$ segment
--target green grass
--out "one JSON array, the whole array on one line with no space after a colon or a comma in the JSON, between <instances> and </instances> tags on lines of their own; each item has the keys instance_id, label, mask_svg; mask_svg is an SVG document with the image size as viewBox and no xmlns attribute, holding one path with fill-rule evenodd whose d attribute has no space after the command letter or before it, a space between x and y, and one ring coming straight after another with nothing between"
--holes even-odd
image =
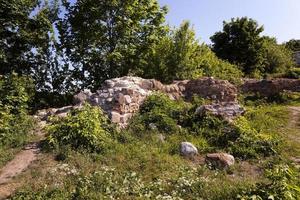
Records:
<instances>
[{"instance_id":1,"label":"green grass","mask_svg":"<svg viewBox=\"0 0 300 200\"><path fill-rule=\"evenodd\" d=\"M213 118L213 121L204 121L200 118L193 118L193 112L185 109L193 109L193 105L180 104L176 106L175 113L171 112L173 105L165 106L168 101L163 103L165 109L160 109L155 105L148 101L148 107L155 107L146 112L146 116L142 114L133 119L132 127L118 133L111 134L111 143L104 152L92 152L83 148L78 149L64 146L48 153L58 159L57 163L47 168L45 162L36 168L32 168L32 175L27 177L27 182L34 182L33 185L22 187L13 199L118 199L167 199L171 196L175 199L237 199L238 195L248 198L253 194L266 195L280 187L283 183L281 179L272 180L278 176L272 171L273 176L265 176L266 170L273 170L285 163L289 163L287 153L287 143L289 139L283 134L291 134L290 130L296 131L296 127L288 127L290 116L286 106L271 104L263 104L259 106L247 106L247 112L240 122L233 127L240 129L241 133L250 136L250 141L279 141L276 145L276 154L272 155L257 154L258 157L254 157L245 161L238 159L235 166L225 171L214 171L207 168L202 160L207 152L223 151L228 148L211 143L210 137L217 137L229 138L222 135L223 126L228 126L228 124ZM200 155L190 160L179 156L179 146L182 141L190 141L199 149ZM156 123L152 120L155 115L164 116L176 124L171 127L172 132L167 132L162 126L154 130L149 129L146 123ZM295 175L284 180L288 184L292 186L296 184ZM262 192L258 189L263 185L266 191ZM159 134L164 135L164 141L161 141ZM252 150L256 147L249 145L247 149ZM276 195L283 195L285 191L281 191ZM236 147L241 148L238 143L233 143ZM267 190L268 183L273 190ZM288 150L288 155L292 155L293 151ZM291 149L299 149L299 146L295 146ZM256 139L251 138L254 132ZM184 120L192 120L190 124ZM160 121L161 125L167 121Z\"/></svg>"}]
</instances>

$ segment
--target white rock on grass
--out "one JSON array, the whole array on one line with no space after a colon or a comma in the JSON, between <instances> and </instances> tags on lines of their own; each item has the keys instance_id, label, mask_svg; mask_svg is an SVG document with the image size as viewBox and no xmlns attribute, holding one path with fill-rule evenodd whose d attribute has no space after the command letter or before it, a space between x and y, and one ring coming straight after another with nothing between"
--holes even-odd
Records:
<instances>
[{"instance_id":1,"label":"white rock on grass","mask_svg":"<svg viewBox=\"0 0 300 200\"><path fill-rule=\"evenodd\" d=\"M198 150L192 143L186 142L182 142L180 146L180 154L185 157L192 157L198 154Z\"/></svg>"}]
</instances>

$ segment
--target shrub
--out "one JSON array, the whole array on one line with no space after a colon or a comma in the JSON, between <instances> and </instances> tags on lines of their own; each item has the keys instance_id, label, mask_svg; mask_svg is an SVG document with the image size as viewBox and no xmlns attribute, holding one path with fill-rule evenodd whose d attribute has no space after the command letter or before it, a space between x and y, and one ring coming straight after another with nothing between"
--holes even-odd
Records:
<instances>
[{"instance_id":1,"label":"shrub","mask_svg":"<svg viewBox=\"0 0 300 200\"><path fill-rule=\"evenodd\" d=\"M189 22L183 22L179 29L173 31L168 35L160 39L159 43L155 45L147 59L147 63L142 71L142 76L146 78L154 78L163 82L171 82L175 80L195 79L204 76L211 76L222 79L228 80L235 83L240 81L240 79L243 75L236 65L231 64L218 58L207 45L199 43L195 36L195 32Z\"/></svg>"},{"instance_id":2,"label":"shrub","mask_svg":"<svg viewBox=\"0 0 300 200\"><path fill-rule=\"evenodd\" d=\"M143 105L141 107L139 114L132 119L129 128L133 132L137 133L141 133L147 130L151 130L151 126L155 126L158 131L170 134L175 133L180 131L179 124L184 120L186 112L188 111L188 105L182 101L174 101L170 99L167 95L160 93L155 93L147 98Z\"/></svg>"},{"instance_id":3,"label":"shrub","mask_svg":"<svg viewBox=\"0 0 300 200\"><path fill-rule=\"evenodd\" d=\"M237 84L241 83L241 79L243 75L242 71L238 68L238 66L218 58L208 47L201 47L203 48L202 52L200 69L204 70L203 71L203 75L206 76L214 77L219 79L226 80L230 81L232 83Z\"/></svg>"},{"instance_id":4,"label":"shrub","mask_svg":"<svg viewBox=\"0 0 300 200\"><path fill-rule=\"evenodd\" d=\"M108 120L100 109L89 105L85 105L82 109L74 110L65 118L57 118L53 120L52 125L49 126L48 131L48 136L46 141L49 146L52 147L60 148L67 145L74 149L77 149L90 151L101 152L105 150L112 142L112 138L109 132L113 130L109 126Z\"/></svg>"},{"instance_id":5,"label":"shrub","mask_svg":"<svg viewBox=\"0 0 300 200\"><path fill-rule=\"evenodd\" d=\"M232 142L230 146L229 147L230 151L236 156L244 159L249 158L257 158L259 155L264 156L268 156L276 154L276 148L279 143L279 141L268 135L268 136L258 132L255 128L251 127L249 123L246 118L242 117L239 117L234 123L236 131L239 136L236 141Z\"/></svg>"},{"instance_id":6,"label":"shrub","mask_svg":"<svg viewBox=\"0 0 300 200\"><path fill-rule=\"evenodd\" d=\"M28 134L31 129L32 131L32 129L34 125L34 121L28 116L24 114L16 116L4 111L0 111L0 147L9 147L13 148L15 147L19 147L25 144L28 140Z\"/></svg>"},{"instance_id":7,"label":"shrub","mask_svg":"<svg viewBox=\"0 0 300 200\"><path fill-rule=\"evenodd\" d=\"M33 121L27 114L28 104L31 98L32 89L33 87L31 79L25 77L19 76L16 74L11 74L11 75L0 77L0 147L17 147L25 144L28 138L28 132L32 129L33 125Z\"/></svg>"},{"instance_id":8,"label":"shrub","mask_svg":"<svg viewBox=\"0 0 300 200\"><path fill-rule=\"evenodd\" d=\"M256 158L260 156L269 156L275 154L279 142L280 141L270 136L266 137L266 135L262 133L257 131L254 126L253 128L246 118L242 117L237 118L232 124L218 117L212 116L210 114L200 117L196 115L191 115L191 118L188 119L185 128L187 128L189 132L194 134L200 137L204 137L207 141L211 148L217 150L227 151L231 153L235 156L242 159Z\"/></svg>"}]
</instances>

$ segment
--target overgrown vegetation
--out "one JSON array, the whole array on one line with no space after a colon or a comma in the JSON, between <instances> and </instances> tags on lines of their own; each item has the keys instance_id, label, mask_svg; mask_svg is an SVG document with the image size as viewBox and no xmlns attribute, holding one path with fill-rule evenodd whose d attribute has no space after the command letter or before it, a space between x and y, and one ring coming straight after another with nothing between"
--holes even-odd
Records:
<instances>
[{"instance_id":1,"label":"overgrown vegetation","mask_svg":"<svg viewBox=\"0 0 300 200\"><path fill-rule=\"evenodd\" d=\"M26 183L10 199L62 199L179 199L207 199L211 200L228 199L284 199L296 200L300 198L299 170L291 164L291 152L298 152L300 147L288 142L289 131L300 132L294 127L290 127L289 114L285 105L299 105L300 93L285 92L267 98L254 94L240 95L240 103L244 105L248 112L231 122L209 114L201 115L196 114L196 109L200 106L211 102L196 96L189 102L183 100L173 101L165 94L155 93L146 99L139 112L133 117L125 130L120 130L112 124L101 109L87 105L72 111L64 118L53 118L45 129L47 134L42 146L43 150L42 158L32 165L30 169L20 177ZM134 75L146 78L154 78L167 84L175 80L192 79L209 76L227 80L238 85L243 77L268 78L281 77L299 79L300 71L295 65L292 57L294 52L299 50L299 40L292 40L284 44L278 44L275 38L262 36L263 28L254 20L246 17L233 19L229 22L224 22L223 30L214 34L211 38L213 43L211 47L199 41L191 24L185 20L178 29L165 25L166 7L161 7L157 0L78 0L74 1L62 0L0 0L0 166L4 165L26 144L31 140L31 131L35 126L35 121L29 115L42 108L59 107L71 104L73 94L82 89L96 90L106 79L129 75ZM235 165L225 170L211 170L204 162L205 153L225 152L232 154L236 160ZM197 147L199 154L189 159L180 156L179 147L182 141L188 141Z\"/></svg>"},{"instance_id":2,"label":"overgrown vegetation","mask_svg":"<svg viewBox=\"0 0 300 200\"><path fill-rule=\"evenodd\" d=\"M85 105L84 108L77 110L73 110L67 117L63 118L59 118L53 119L52 124L48 128L48 134L46 141L47 145L51 148L58 149L64 148L69 146L73 149L82 150L99 153L104 151L111 145L112 141L112 133L108 123L108 119L99 108L93 107L89 105Z\"/></svg>"},{"instance_id":3,"label":"overgrown vegetation","mask_svg":"<svg viewBox=\"0 0 300 200\"><path fill-rule=\"evenodd\" d=\"M297 170L281 164L285 162L280 159L282 143L279 130L287 124L287 113L282 106L266 104L254 107L248 107L246 115L237 119L233 123L229 123L219 118L208 115L202 117L195 115L195 109L207 101L195 96L191 102L173 101L163 94L155 93L145 101L138 114L133 118L127 130L117 133L109 124L101 111L97 108L93 108L87 105L83 109L73 111L66 119L55 119L49 129L48 144L57 149L53 152L59 156L59 165L49 168L49 173L41 175L36 181L34 189L26 187L17 193L12 199L97 199L101 198L116 199L219 199L266 199L273 196L277 199L284 199L288 196L292 199L297 199L299 195L298 188ZM203 164L199 164L197 160L187 160L179 156L179 144L183 141L190 141L198 148L200 153L220 151L231 153L238 159L235 167L226 171L212 171ZM242 172L244 163L251 162L250 166L258 166L260 171L266 170L261 174L248 174L248 171ZM231 174L237 174L236 178L231 177Z\"/></svg>"},{"instance_id":4,"label":"overgrown vegetation","mask_svg":"<svg viewBox=\"0 0 300 200\"><path fill-rule=\"evenodd\" d=\"M174 80L189 79L193 79L205 76L212 76L217 78L229 80L232 82L237 83L243 74L236 66L218 58L215 55L208 46L204 44L200 44L195 35L195 31L191 27L190 23L186 21L177 29L172 31L161 39L159 43L155 45L149 56L147 65L143 68L141 76L148 78L155 78L163 82L171 82Z\"/></svg>"},{"instance_id":5,"label":"overgrown vegetation","mask_svg":"<svg viewBox=\"0 0 300 200\"><path fill-rule=\"evenodd\" d=\"M33 86L31 80L27 77L19 77L15 74L8 76L4 76L0 77L0 150L2 154L0 161L1 164L5 162L10 158L10 154L12 153L11 148L17 148L21 147L27 143L29 139L29 132L33 127L34 123L31 117L27 116L28 108L28 104L31 98Z\"/></svg>"}]
</instances>

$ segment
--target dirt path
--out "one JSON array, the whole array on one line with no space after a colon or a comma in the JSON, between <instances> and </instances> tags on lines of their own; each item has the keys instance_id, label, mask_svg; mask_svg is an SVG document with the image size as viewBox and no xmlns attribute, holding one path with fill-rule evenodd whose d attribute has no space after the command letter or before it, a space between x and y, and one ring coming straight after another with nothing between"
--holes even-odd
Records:
<instances>
[{"instance_id":1,"label":"dirt path","mask_svg":"<svg viewBox=\"0 0 300 200\"><path fill-rule=\"evenodd\" d=\"M16 189L22 185L20 182L13 183L13 179L29 168L33 161L37 160L40 153L40 141L36 141L38 142L31 143L25 146L22 151L17 154L14 158L14 159L7 163L0 171L0 199L4 199L11 195ZM42 129L40 125L40 124L35 132L35 134L40 136L42 139L43 135Z\"/></svg>"},{"instance_id":2,"label":"dirt path","mask_svg":"<svg viewBox=\"0 0 300 200\"><path fill-rule=\"evenodd\" d=\"M18 175L26 169L28 168L28 167L31 163L32 162L37 159L37 155L39 154L40 150L37 143L33 143L28 145L27 145L21 152L17 154L13 160L12 160L1 169L0 178L0 185L4 184L8 182L14 177Z\"/></svg>"}]
</instances>

